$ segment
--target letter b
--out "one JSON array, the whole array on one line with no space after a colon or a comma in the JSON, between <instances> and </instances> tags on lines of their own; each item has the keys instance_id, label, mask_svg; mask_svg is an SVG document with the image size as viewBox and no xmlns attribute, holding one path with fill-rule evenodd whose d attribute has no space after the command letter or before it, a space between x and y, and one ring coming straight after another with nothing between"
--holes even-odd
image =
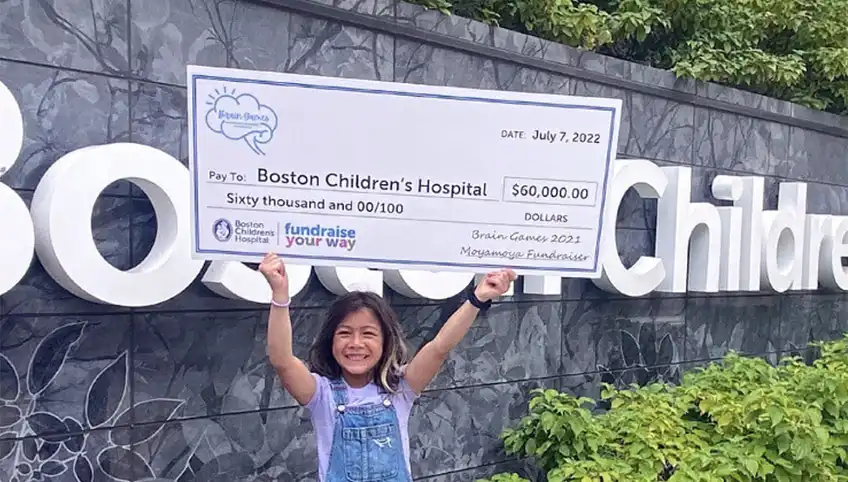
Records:
<instances>
[{"instance_id":1,"label":"letter b","mask_svg":"<svg viewBox=\"0 0 848 482\"><path fill-rule=\"evenodd\" d=\"M32 263L35 243L33 223L26 205L17 193L6 184L0 183L0 218L4 234L0 236L0 295L5 294L22 280ZM0 115L3 119L3 126L0 130L0 178L9 171L15 163L22 147L23 139L23 119L19 106L13 95L4 84L0 81Z\"/></svg>"}]
</instances>

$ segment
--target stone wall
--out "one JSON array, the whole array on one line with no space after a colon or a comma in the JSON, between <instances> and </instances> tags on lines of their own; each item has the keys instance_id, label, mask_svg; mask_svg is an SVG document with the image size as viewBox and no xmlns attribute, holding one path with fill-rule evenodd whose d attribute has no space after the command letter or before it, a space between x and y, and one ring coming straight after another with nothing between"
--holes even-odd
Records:
<instances>
[{"instance_id":1,"label":"stone wall","mask_svg":"<svg viewBox=\"0 0 848 482\"><path fill-rule=\"evenodd\" d=\"M28 201L46 169L67 151L95 144L129 141L154 146L187 163L185 69L187 63L466 87L617 97L624 100L619 157L644 157L663 165L692 165L695 201L710 200L708 184L716 174L759 174L767 177L766 208L775 208L779 180L808 181L808 213L848 214L845 119L727 88L675 79L670 74L387 0L344 1L339 5L298 0L235 1L215 0L13 0L0 3L0 80L12 90L24 113L25 143L17 165L1 179ZM221 298L197 281L181 295L153 308L127 309L86 302L60 288L36 261L21 284L0 298L0 481L29 481L37 471L63 481L119 480L230 481L315 481L314 443L306 416L283 391L265 359L265 307ZM529 389L542 386L597 397L600 383L678 379L683 372L735 350L772 360L811 341L838 337L848 325L846 296L824 292L787 294L655 295L637 299L609 296L583 280L563 280L561 296L525 295L520 290L479 319L417 405L410 424L413 473L417 479L443 482L472 480L496 471L522 469L500 449L498 434L524 414ZM91 222L102 255L122 270L138 264L151 247L157 228L149 200L131 185L122 181L103 192ZM629 194L618 216L617 242L627 263L653 251L656 205ZM387 289L385 294L398 310L413 347L432 337L459 301L409 300ZM314 277L293 303L297 353L303 356L332 296Z\"/></svg>"}]
</instances>

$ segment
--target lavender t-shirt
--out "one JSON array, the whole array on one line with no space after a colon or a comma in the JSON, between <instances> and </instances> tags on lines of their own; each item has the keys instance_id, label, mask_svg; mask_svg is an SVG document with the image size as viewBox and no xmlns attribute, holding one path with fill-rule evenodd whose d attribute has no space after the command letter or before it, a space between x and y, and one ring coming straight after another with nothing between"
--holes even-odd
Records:
<instances>
[{"instance_id":1,"label":"lavender t-shirt","mask_svg":"<svg viewBox=\"0 0 848 482\"><path fill-rule=\"evenodd\" d=\"M332 446L336 408L329 379L312 372L316 385L316 390L312 398L305 407L309 410L316 436L319 466L318 471L318 480L323 481L328 468L330 453ZM397 414L403 445L403 451L406 461L408 470L410 470L409 443L407 430L409 415L414 402L418 396L403 378L396 393L391 395L391 399ZM347 385L347 406L355 406L372 403L381 404L383 399L378 386L372 382L361 388L354 388Z\"/></svg>"}]
</instances>

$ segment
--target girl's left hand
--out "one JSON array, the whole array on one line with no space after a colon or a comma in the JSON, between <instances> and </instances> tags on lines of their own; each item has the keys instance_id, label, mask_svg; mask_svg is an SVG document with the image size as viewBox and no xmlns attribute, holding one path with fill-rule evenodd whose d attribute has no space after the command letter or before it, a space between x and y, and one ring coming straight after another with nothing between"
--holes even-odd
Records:
<instances>
[{"instance_id":1,"label":"girl's left hand","mask_svg":"<svg viewBox=\"0 0 848 482\"><path fill-rule=\"evenodd\" d=\"M484 302L491 300L502 295L508 290L510 285L518 276L510 269L504 269L502 270L488 273L486 276L475 289L475 294L477 298Z\"/></svg>"}]
</instances>

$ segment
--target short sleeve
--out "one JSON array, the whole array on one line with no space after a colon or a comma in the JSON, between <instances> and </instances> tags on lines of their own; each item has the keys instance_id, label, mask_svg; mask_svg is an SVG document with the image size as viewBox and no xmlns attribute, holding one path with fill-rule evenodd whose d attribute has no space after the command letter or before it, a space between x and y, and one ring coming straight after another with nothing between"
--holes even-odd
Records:
<instances>
[{"instance_id":1,"label":"short sleeve","mask_svg":"<svg viewBox=\"0 0 848 482\"><path fill-rule=\"evenodd\" d=\"M412 388L409 384L406 379L406 371L407 365L403 365L400 370L399 392L397 396L401 397L407 404L411 406L419 396Z\"/></svg>"},{"instance_id":2,"label":"short sleeve","mask_svg":"<svg viewBox=\"0 0 848 482\"><path fill-rule=\"evenodd\" d=\"M328 406L328 397L332 397L329 381L327 378L315 373L310 373L315 381L316 387L315 392L309 402L304 407L314 415L318 414L322 408Z\"/></svg>"},{"instance_id":3,"label":"short sleeve","mask_svg":"<svg viewBox=\"0 0 848 482\"><path fill-rule=\"evenodd\" d=\"M411 406L416 400L419 396L412 388L408 383L405 378L401 378L399 385L399 391L398 396L402 397L405 402Z\"/></svg>"}]
</instances>

